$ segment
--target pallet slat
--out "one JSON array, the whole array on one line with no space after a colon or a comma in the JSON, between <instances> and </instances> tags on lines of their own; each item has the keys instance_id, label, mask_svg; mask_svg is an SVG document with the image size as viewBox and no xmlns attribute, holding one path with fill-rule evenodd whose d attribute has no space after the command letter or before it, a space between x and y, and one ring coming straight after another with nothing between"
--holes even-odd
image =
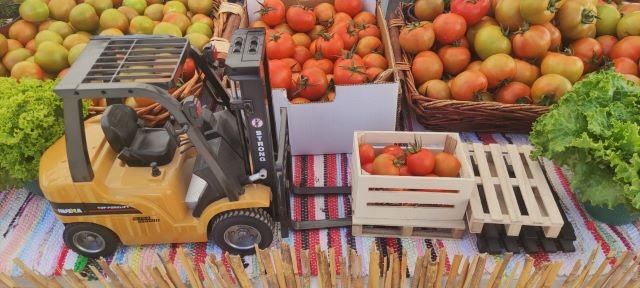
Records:
<instances>
[{"instance_id":1,"label":"pallet slat","mask_svg":"<svg viewBox=\"0 0 640 288\"><path fill-rule=\"evenodd\" d=\"M557 238L564 224L564 221L543 172L539 162L530 158L531 146L527 145L501 145L495 144L485 145L478 143L466 144L468 152L475 158L478 170L475 178L476 186L467 209L467 219L471 233L482 233L485 224L493 224L504 225L507 236L519 236L523 226L541 226L547 238ZM500 186L500 192L495 188ZM492 171L496 172L492 176ZM482 186L482 190L477 189Z\"/></svg>"}]
</instances>

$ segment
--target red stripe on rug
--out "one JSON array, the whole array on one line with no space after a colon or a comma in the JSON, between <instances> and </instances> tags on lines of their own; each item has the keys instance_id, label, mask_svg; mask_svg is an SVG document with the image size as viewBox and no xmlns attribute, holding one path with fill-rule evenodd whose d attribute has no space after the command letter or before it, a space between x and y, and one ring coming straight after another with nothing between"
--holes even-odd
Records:
<instances>
[{"instance_id":1,"label":"red stripe on rug","mask_svg":"<svg viewBox=\"0 0 640 288\"><path fill-rule=\"evenodd\" d=\"M294 248L296 252L297 257L296 261L298 268L298 270L301 274L302 268L300 257L302 250L302 232L297 230L293 230L294 244ZM293 161L294 165L293 169L295 171L293 179L294 185L294 187L299 187L297 186L301 181L302 170L301 165L300 156L292 156L294 157ZM292 208L293 221L301 221L302 218L301 213L301 198L295 194L293 197L294 204Z\"/></svg>"},{"instance_id":2,"label":"red stripe on rug","mask_svg":"<svg viewBox=\"0 0 640 288\"><path fill-rule=\"evenodd\" d=\"M177 248L178 248L182 245L180 244L172 244L170 249L169 250L169 260L171 263L175 263L176 254Z\"/></svg>"},{"instance_id":3,"label":"red stripe on rug","mask_svg":"<svg viewBox=\"0 0 640 288\"><path fill-rule=\"evenodd\" d=\"M229 262L228 261L227 257L224 256L224 253L221 258L222 258L222 263L226 270L229 275L235 275L232 273L234 273L231 267ZM233 282L233 284L236 284L235 277L229 277L231 278L231 282Z\"/></svg>"},{"instance_id":4,"label":"red stripe on rug","mask_svg":"<svg viewBox=\"0 0 640 288\"><path fill-rule=\"evenodd\" d=\"M310 265L312 275L317 275L316 250L316 246L318 246L320 241L319 232L317 229L312 229L314 230L309 231L309 241ZM307 187L315 187L315 166L314 168L315 156L304 156L307 157L307 165L306 169L307 175L307 183L305 183ZM307 205L308 221L312 221L316 220L316 197L307 197Z\"/></svg>"},{"instance_id":5,"label":"red stripe on rug","mask_svg":"<svg viewBox=\"0 0 640 288\"><path fill-rule=\"evenodd\" d=\"M497 142L490 133L476 133L478 137L485 145L492 144L497 144Z\"/></svg>"},{"instance_id":6,"label":"red stripe on rug","mask_svg":"<svg viewBox=\"0 0 640 288\"><path fill-rule=\"evenodd\" d=\"M445 260L445 271L450 271L451 267L451 264L448 255L447 256ZM442 248L446 248L444 244L441 240L437 240L436 243L437 246L442 249Z\"/></svg>"},{"instance_id":7,"label":"red stripe on rug","mask_svg":"<svg viewBox=\"0 0 640 288\"><path fill-rule=\"evenodd\" d=\"M204 280L205 276L204 272L206 272L200 269L200 264L204 264L207 256L206 248L207 244L206 242L199 242L194 245L196 245L195 249L194 262L195 268L198 273L198 276L200 280Z\"/></svg>"},{"instance_id":8,"label":"red stripe on rug","mask_svg":"<svg viewBox=\"0 0 640 288\"><path fill-rule=\"evenodd\" d=\"M558 166L554 164L554 170L558 177L564 189L569 197L572 201L572 203L576 209L580 213L580 217L585 221L587 229L591 232L592 235L600 245L602 252L607 256L610 252L610 247L606 241L600 233L593 222L586 214L577 200L575 194L571 190L569 183L564 174ZM613 258L612 261L616 261Z\"/></svg>"},{"instance_id":9,"label":"red stripe on rug","mask_svg":"<svg viewBox=\"0 0 640 288\"><path fill-rule=\"evenodd\" d=\"M58 259L57 262L56 268L54 274L56 276L61 276L64 268L64 264L69 251L69 248L65 245L63 245L63 249L60 254Z\"/></svg>"},{"instance_id":10,"label":"red stripe on rug","mask_svg":"<svg viewBox=\"0 0 640 288\"><path fill-rule=\"evenodd\" d=\"M341 248L342 250L342 242L340 230L339 228L329 228L329 234L331 245L334 248L335 256L336 269L338 273L340 270L340 258L343 254ZM334 187L338 186L337 179L337 172L339 168L337 166L337 158L335 154L327 155L327 159L328 158L326 162L328 167L325 167L325 171L327 171L329 175L325 175L325 179L327 179L327 183L324 184L330 187ZM339 209L338 207L339 203L337 195L327 195L328 199L327 199L329 207L327 208L329 219L339 219Z\"/></svg>"},{"instance_id":11,"label":"red stripe on rug","mask_svg":"<svg viewBox=\"0 0 640 288\"><path fill-rule=\"evenodd\" d=\"M634 249L629 241L622 233L618 228L612 225L608 225L609 227L612 231L620 240L628 251L632 251Z\"/></svg>"}]
</instances>

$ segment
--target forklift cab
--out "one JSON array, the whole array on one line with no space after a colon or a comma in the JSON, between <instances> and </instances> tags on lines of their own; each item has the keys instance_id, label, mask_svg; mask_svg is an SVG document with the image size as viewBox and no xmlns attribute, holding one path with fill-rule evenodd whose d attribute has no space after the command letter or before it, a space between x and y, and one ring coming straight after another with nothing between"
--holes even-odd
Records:
<instances>
[{"instance_id":1,"label":"forklift cab","mask_svg":"<svg viewBox=\"0 0 640 288\"><path fill-rule=\"evenodd\" d=\"M89 257L109 256L119 245L201 242L212 240L224 250L234 253L252 254L256 245L262 248L270 246L274 236L274 220L283 220L282 231L288 231L288 205L279 203L288 199L287 191L288 149L285 124L276 136L270 103L268 77L261 69L267 69L264 47L264 30L247 29L235 34L236 46L227 59L227 72L236 85L229 96L210 67L213 60L211 47L201 54L192 49L186 39L162 36L97 37L92 39L76 62L54 90L63 99L65 135L50 147L41 158L39 181L44 194L60 221L65 224L64 241L72 250ZM177 86L183 62L191 56L204 76L204 91L200 98L189 96L180 102L166 92ZM122 103L125 97L145 97L157 102L170 113L172 119L160 127L145 127L134 109ZM85 120L82 114L83 99L106 98L109 105L102 114ZM286 111L281 114L286 124Z\"/></svg>"}]
</instances>

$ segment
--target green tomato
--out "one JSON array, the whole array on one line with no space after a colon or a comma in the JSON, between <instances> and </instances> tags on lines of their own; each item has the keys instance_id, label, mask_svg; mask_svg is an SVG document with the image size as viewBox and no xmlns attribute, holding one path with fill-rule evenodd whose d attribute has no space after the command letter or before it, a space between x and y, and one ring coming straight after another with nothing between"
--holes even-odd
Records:
<instances>
[{"instance_id":1,"label":"green tomato","mask_svg":"<svg viewBox=\"0 0 640 288\"><path fill-rule=\"evenodd\" d=\"M615 36L617 32L617 27L619 22L621 18L621 13L617 10L616 6L609 4L604 4L597 7L599 20L597 20L596 25L597 36L607 35L611 35Z\"/></svg>"},{"instance_id":2,"label":"green tomato","mask_svg":"<svg viewBox=\"0 0 640 288\"><path fill-rule=\"evenodd\" d=\"M476 52L480 58L485 59L493 55L501 53L510 54L512 48L511 41L503 33L500 27L492 25L488 25L479 29L474 40L474 48Z\"/></svg>"},{"instance_id":3,"label":"green tomato","mask_svg":"<svg viewBox=\"0 0 640 288\"><path fill-rule=\"evenodd\" d=\"M640 36L640 11L636 11L629 14L624 15L620 20L617 25L617 35L619 39L629 36Z\"/></svg>"}]
</instances>

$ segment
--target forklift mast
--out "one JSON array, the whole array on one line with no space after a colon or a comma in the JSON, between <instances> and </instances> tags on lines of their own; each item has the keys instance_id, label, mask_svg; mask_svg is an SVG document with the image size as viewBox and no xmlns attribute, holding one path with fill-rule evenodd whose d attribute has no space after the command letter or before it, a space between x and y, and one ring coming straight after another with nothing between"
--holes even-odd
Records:
<instances>
[{"instance_id":1,"label":"forklift mast","mask_svg":"<svg viewBox=\"0 0 640 288\"><path fill-rule=\"evenodd\" d=\"M268 63L266 53L266 30L258 28L236 30L231 38L231 46L225 64L225 75L229 77L231 87L227 107L236 117L244 150L246 171L248 175L262 174L261 179L255 182L271 187L272 195L271 215L280 222L283 237L287 237L290 224L289 205L289 191L291 180L290 169L291 163L289 153L287 125L281 125L281 131L276 131L274 113L280 113L282 121L286 122L286 108L281 111L272 111L271 90L268 71Z\"/></svg>"}]
</instances>

